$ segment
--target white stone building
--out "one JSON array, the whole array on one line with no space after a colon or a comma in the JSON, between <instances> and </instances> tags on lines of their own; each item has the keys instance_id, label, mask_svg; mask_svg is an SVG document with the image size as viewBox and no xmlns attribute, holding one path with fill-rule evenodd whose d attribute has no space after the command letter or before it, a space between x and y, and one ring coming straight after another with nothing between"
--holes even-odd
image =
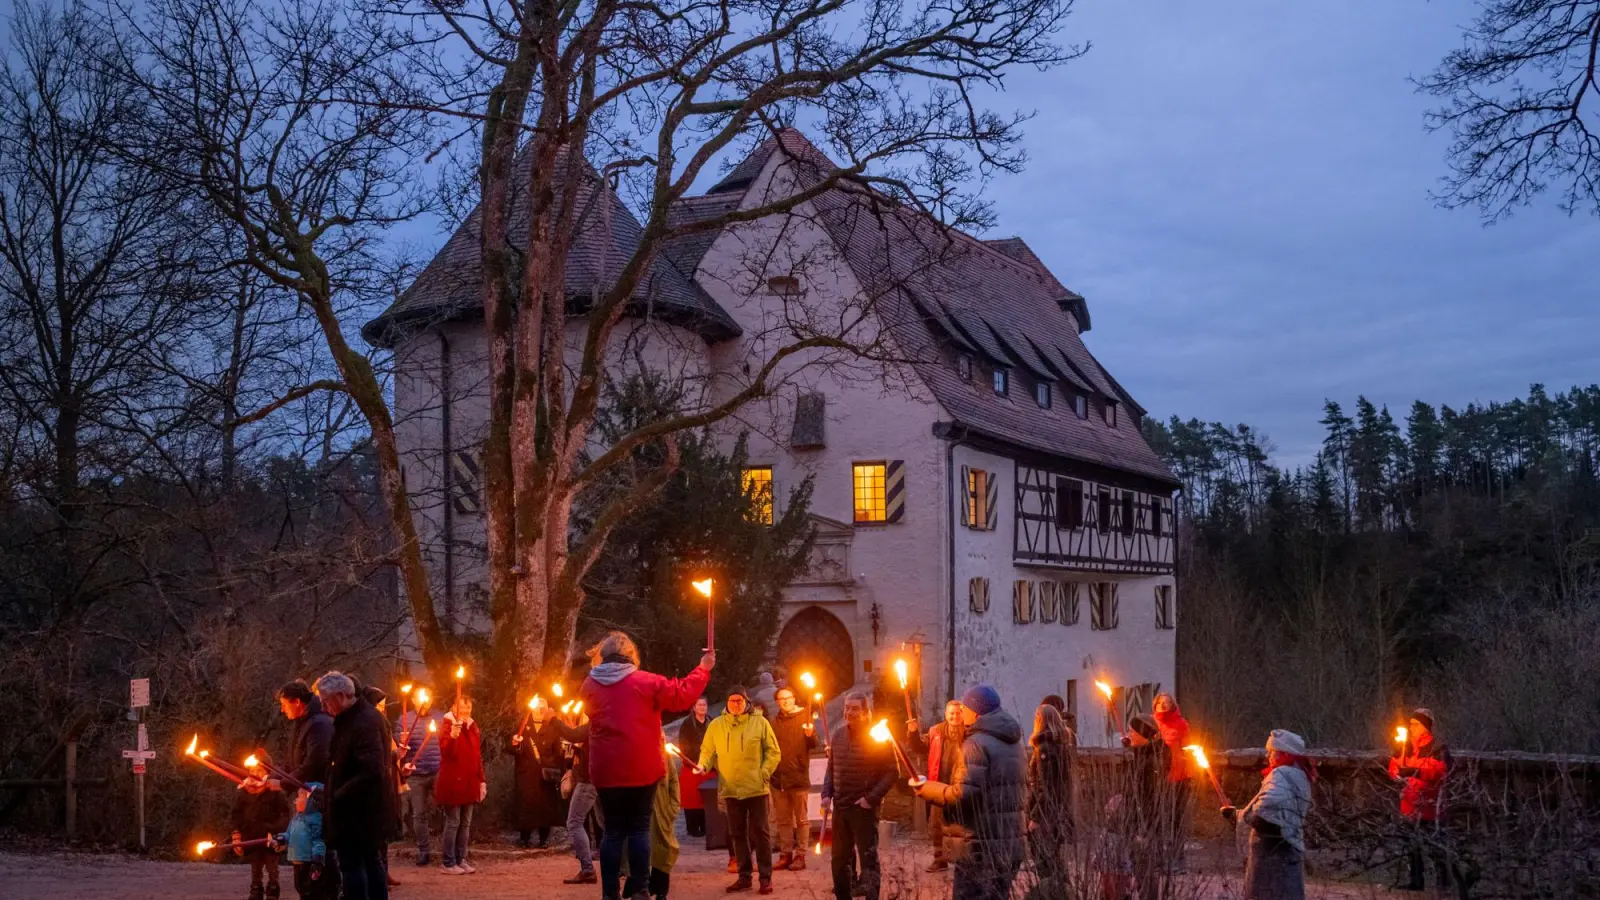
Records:
<instances>
[{"instance_id":1,"label":"white stone building","mask_svg":"<svg viewBox=\"0 0 1600 900\"><path fill-rule=\"evenodd\" d=\"M712 401L774 347L774 322L802 310L824 322L856 315L897 361L872 368L796 364L785 369L784 388L724 428L749 429L750 481L770 482L776 502L808 475L818 539L808 571L786 590L775 659L824 674L831 693L884 676L896 657L914 662L919 712L926 716L976 680L996 685L1008 705L1026 714L1045 694L1060 694L1078 714L1081 742L1109 741L1107 709L1092 682L1109 681L1126 713L1146 709L1157 688L1173 688L1176 608L1173 477L1140 435L1141 409L1083 345L1090 318L1085 299L1062 286L1020 238L985 241L951 230L852 183L826 191L792 212L675 241L658 261L612 351L617 370L644 366L690 380ZM396 350L398 430L445 619L468 623L483 592L481 511L475 460L485 418L475 219L468 221L392 308L364 330L369 340ZM680 201L673 221L706 220L804 188L832 164L795 131L761 146L705 194ZM578 306L627 255L641 228L609 192L578 234L567 288Z\"/></svg>"}]
</instances>

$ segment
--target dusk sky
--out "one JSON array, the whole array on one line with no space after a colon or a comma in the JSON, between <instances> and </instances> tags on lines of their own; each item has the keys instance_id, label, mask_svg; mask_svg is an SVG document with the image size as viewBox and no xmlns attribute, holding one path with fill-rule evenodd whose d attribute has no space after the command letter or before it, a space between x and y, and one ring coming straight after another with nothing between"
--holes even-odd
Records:
<instances>
[{"instance_id":1,"label":"dusk sky","mask_svg":"<svg viewBox=\"0 0 1600 900\"><path fill-rule=\"evenodd\" d=\"M1475 210L1440 210L1428 195L1446 169L1447 134L1425 132L1423 114L1435 99L1417 94L1407 78L1425 75L1453 45L1475 8L1464 0L1351 0L1284 3L1280 0L1079 0L1067 36L1094 43L1089 55L1046 76L1031 72L1010 80L1008 99L1039 114L1027 127L1028 171L992 184L1000 224L988 237L1021 234L1066 284L1088 297L1093 320L1088 346L1153 415L1250 423L1271 437L1279 462L1298 465L1316 452L1324 397L1350 405L1361 392L1402 419L1414 398L1449 404L1511 399L1541 381L1553 392L1600 379L1600 303L1595 302L1600 220L1565 216L1550 199L1486 229Z\"/></svg>"}]
</instances>

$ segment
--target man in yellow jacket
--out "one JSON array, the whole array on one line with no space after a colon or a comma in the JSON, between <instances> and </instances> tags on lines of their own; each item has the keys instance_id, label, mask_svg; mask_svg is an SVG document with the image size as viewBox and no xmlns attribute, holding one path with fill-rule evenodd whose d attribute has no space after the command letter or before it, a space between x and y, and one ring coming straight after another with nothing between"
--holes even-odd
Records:
<instances>
[{"instance_id":1,"label":"man in yellow jacket","mask_svg":"<svg viewBox=\"0 0 1600 900\"><path fill-rule=\"evenodd\" d=\"M716 772L719 784L718 793L726 812L729 834L737 864L738 879L726 889L730 893L747 891L752 888L751 850L755 853L761 894L772 894L772 860L768 805L769 781L780 760L780 751L775 734L765 717L751 713L749 696L742 686L730 689L724 712L709 724L704 736L699 764L702 769Z\"/></svg>"}]
</instances>

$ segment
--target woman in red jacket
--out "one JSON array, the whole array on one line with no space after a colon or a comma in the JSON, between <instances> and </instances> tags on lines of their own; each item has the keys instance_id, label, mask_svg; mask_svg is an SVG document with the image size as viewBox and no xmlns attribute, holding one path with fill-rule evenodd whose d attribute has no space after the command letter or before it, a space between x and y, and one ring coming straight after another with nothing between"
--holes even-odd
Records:
<instances>
[{"instance_id":1,"label":"woman in red jacket","mask_svg":"<svg viewBox=\"0 0 1600 900\"><path fill-rule=\"evenodd\" d=\"M487 787L481 752L481 735L478 725L472 718L472 700L464 697L456 701L451 711L444 716L439 737L440 763L434 789L434 801L444 814L442 841L443 866L445 874L470 874L477 870L466 861L474 806L485 799Z\"/></svg>"},{"instance_id":2,"label":"woman in red jacket","mask_svg":"<svg viewBox=\"0 0 1600 900\"><path fill-rule=\"evenodd\" d=\"M1407 741L1402 745L1400 756L1391 758L1389 765L1390 777L1402 783L1400 803L1401 812L1419 832L1426 827L1436 828L1444 813L1444 785L1451 763L1450 751L1433 733L1434 721L1430 710L1423 708L1414 711L1408 724ZM1409 853L1410 879L1406 889L1420 891L1425 887L1421 836ZM1434 853L1436 868L1441 888L1450 886L1451 878L1448 862L1442 854Z\"/></svg>"},{"instance_id":3,"label":"woman in red jacket","mask_svg":"<svg viewBox=\"0 0 1600 900\"><path fill-rule=\"evenodd\" d=\"M638 648L625 633L611 631L589 653L593 665L578 694L590 719L588 741L590 778L596 788L605 826L599 850L603 898L630 897L645 890L650 867L650 828L656 784L667 774L662 756L662 713L687 711L705 689L715 660L715 652L706 651L699 665L682 679L672 679L640 670ZM624 892L618 891L624 844L627 849L630 875Z\"/></svg>"}]
</instances>

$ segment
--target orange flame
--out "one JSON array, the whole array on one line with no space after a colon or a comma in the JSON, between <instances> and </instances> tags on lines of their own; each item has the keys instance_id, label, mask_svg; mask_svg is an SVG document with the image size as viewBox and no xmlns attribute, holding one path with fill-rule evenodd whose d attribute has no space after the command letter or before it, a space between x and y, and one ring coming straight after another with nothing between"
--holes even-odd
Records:
<instances>
[{"instance_id":1,"label":"orange flame","mask_svg":"<svg viewBox=\"0 0 1600 900\"><path fill-rule=\"evenodd\" d=\"M887 742L891 740L892 736L886 719L881 719L877 724L873 726L869 733L874 740L881 743Z\"/></svg>"},{"instance_id":2,"label":"orange flame","mask_svg":"<svg viewBox=\"0 0 1600 900\"><path fill-rule=\"evenodd\" d=\"M553 695L558 699L564 697L564 690L562 684L559 682L555 682L551 687Z\"/></svg>"},{"instance_id":3,"label":"orange flame","mask_svg":"<svg viewBox=\"0 0 1600 900\"><path fill-rule=\"evenodd\" d=\"M1096 680L1094 683L1096 687L1105 697L1109 702L1113 697L1113 691L1110 685L1102 681Z\"/></svg>"},{"instance_id":4,"label":"orange flame","mask_svg":"<svg viewBox=\"0 0 1600 900\"><path fill-rule=\"evenodd\" d=\"M811 672L805 672L799 676L802 684L809 690L814 690L816 686L816 681Z\"/></svg>"},{"instance_id":5,"label":"orange flame","mask_svg":"<svg viewBox=\"0 0 1600 900\"><path fill-rule=\"evenodd\" d=\"M908 666L904 659L897 659L894 663L894 668L900 685L903 691L907 689L908 683Z\"/></svg>"},{"instance_id":6,"label":"orange flame","mask_svg":"<svg viewBox=\"0 0 1600 900\"><path fill-rule=\"evenodd\" d=\"M255 768L260 765L259 759L252 753L244 762L244 766L248 769Z\"/></svg>"},{"instance_id":7,"label":"orange flame","mask_svg":"<svg viewBox=\"0 0 1600 900\"><path fill-rule=\"evenodd\" d=\"M529 710L535 710L539 707L541 700L540 696L536 694L532 697L528 703Z\"/></svg>"},{"instance_id":8,"label":"orange flame","mask_svg":"<svg viewBox=\"0 0 1600 900\"><path fill-rule=\"evenodd\" d=\"M413 689L413 685L410 683L401 686L401 693L404 694L409 695Z\"/></svg>"},{"instance_id":9,"label":"orange flame","mask_svg":"<svg viewBox=\"0 0 1600 900\"><path fill-rule=\"evenodd\" d=\"M818 693L813 694L813 699L817 702L821 703L823 698L821 692L816 692Z\"/></svg>"},{"instance_id":10,"label":"orange flame","mask_svg":"<svg viewBox=\"0 0 1600 900\"><path fill-rule=\"evenodd\" d=\"M198 741L198 734L196 733L193 737L190 743L184 751L185 755L193 756L196 752Z\"/></svg>"},{"instance_id":11,"label":"orange flame","mask_svg":"<svg viewBox=\"0 0 1600 900\"><path fill-rule=\"evenodd\" d=\"M1394 739L1397 743L1405 743L1408 739L1408 728L1401 726L1403 727L1397 727Z\"/></svg>"},{"instance_id":12,"label":"orange flame","mask_svg":"<svg viewBox=\"0 0 1600 900\"><path fill-rule=\"evenodd\" d=\"M438 730L437 720L430 720L428 726L428 731L436 733Z\"/></svg>"},{"instance_id":13,"label":"orange flame","mask_svg":"<svg viewBox=\"0 0 1600 900\"><path fill-rule=\"evenodd\" d=\"M561 714L569 714L574 704L574 701L569 701L560 708Z\"/></svg>"},{"instance_id":14,"label":"orange flame","mask_svg":"<svg viewBox=\"0 0 1600 900\"><path fill-rule=\"evenodd\" d=\"M577 701L573 708L573 714L580 714L583 707L583 701Z\"/></svg>"},{"instance_id":15,"label":"orange flame","mask_svg":"<svg viewBox=\"0 0 1600 900\"><path fill-rule=\"evenodd\" d=\"M419 688L416 692L415 701L419 707L426 706L431 700L431 696L426 688Z\"/></svg>"},{"instance_id":16,"label":"orange flame","mask_svg":"<svg viewBox=\"0 0 1600 900\"><path fill-rule=\"evenodd\" d=\"M1202 747L1198 745L1186 745L1182 749L1191 753L1194 757L1198 766L1203 770L1207 770L1211 767L1209 761Z\"/></svg>"},{"instance_id":17,"label":"orange flame","mask_svg":"<svg viewBox=\"0 0 1600 900\"><path fill-rule=\"evenodd\" d=\"M197 855L202 855L217 845L213 842L209 841L201 841L196 844L195 851Z\"/></svg>"},{"instance_id":18,"label":"orange flame","mask_svg":"<svg viewBox=\"0 0 1600 900\"><path fill-rule=\"evenodd\" d=\"M666 742L664 746L666 752L670 755L677 757L681 757L681 753L678 747L673 742Z\"/></svg>"},{"instance_id":19,"label":"orange flame","mask_svg":"<svg viewBox=\"0 0 1600 900\"><path fill-rule=\"evenodd\" d=\"M454 676L458 680L464 679L466 674L466 670L464 666L458 666Z\"/></svg>"}]
</instances>

